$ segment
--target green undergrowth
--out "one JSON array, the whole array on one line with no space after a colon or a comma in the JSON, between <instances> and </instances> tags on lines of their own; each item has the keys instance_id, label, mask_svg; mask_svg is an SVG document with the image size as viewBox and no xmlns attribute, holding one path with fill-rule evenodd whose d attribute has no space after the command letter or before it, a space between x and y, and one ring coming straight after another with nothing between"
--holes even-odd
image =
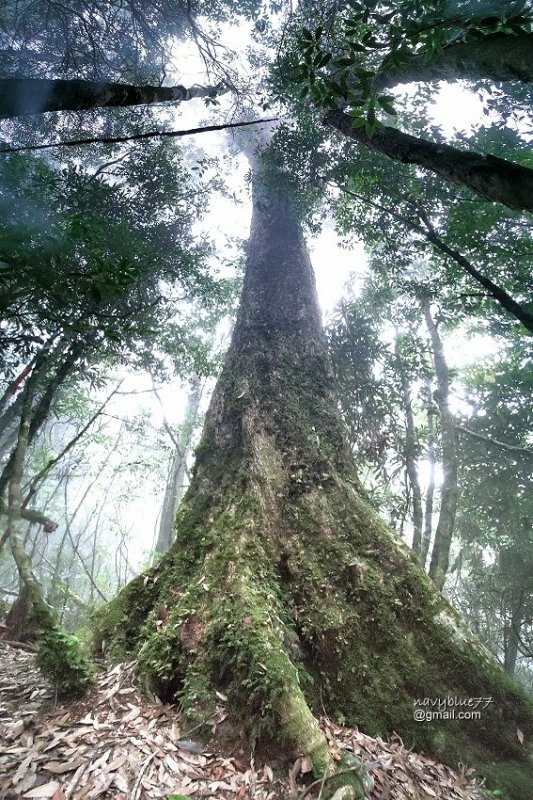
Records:
<instances>
[{"instance_id":1,"label":"green undergrowth","mask_svg":"<svg viewBox=\"0 0 533 800\"><path fill-rule=\"evenodd\" d=\"M37 666L45 678L50 681L57 691L59 696L67 699L83 696L94 680L94 669L78 638L66 632L56 624L42 634L39 644L36 660Z\"/></svg>"}]
</instances>

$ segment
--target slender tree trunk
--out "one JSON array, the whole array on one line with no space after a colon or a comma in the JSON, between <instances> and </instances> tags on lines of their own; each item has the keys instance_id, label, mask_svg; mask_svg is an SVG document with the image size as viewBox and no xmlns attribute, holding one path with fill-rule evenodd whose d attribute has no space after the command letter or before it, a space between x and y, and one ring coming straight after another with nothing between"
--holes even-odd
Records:
<instances>
[{"instance_id":1,"label":"slender tree trunk","mask_svg":"<svg viewBox=\"0 0 533 800\"><path fill-rule=\"evenodd\" d=\"M178 445L175 449L172 457L168 476L155 552L161 554L168 550L175 536L174 522L178 506L186 488L185 483L187 475L187 460L191 447L192 437L198 421L198 415L203 386L203 381L199 376L195 375L192 381L186 407L184 420L181 426L178 439Z\"/></svg>"},{"instance_id":2,"label":"slender tree trunk","mask_svg":"<svg viewBox=\"0 0 533 800\"><path fill-rule=\"evenodd\" d=\"M138 86L116 83L76 80L24 78L0 78L0 117L10 117L54 111L78 111L101 107L121 107L135 105L168 102L178 102L220 94L223 90L219 87L201 86L186 87Z\"/></svg>"},{"instance_id":3,"label":"slender tree trunk","mask_svg":"<svg viewBox=\"0 0 533 800\"><path fill-rule=\"evenodd\" d=\"M35 614L38 624L45 627L51 627L52 621L50 611L45 601L41 587L33 572L31 560L27 554L18 528L22 512L22 497L21 484L23 476L24 465L29 439L33 394L35 387L35 378L29 380L25 387L20 416L19 430L16 445L14 450L8 486L7 525L6 531L11 550L19 575L21 590L18 603L12 617L15 628L9 631L9 638L15 640L15 636L22 636L26 633L30 613Z\"/></svg>"},{"instance_id":4,"label":"slender tree trunk","mask_svg":"<svg viewBox=\"0 0 533 800\"><path fill-rule=\"evenodd\" d=\"M522 608L513 608L511 612L510 619L506 622L504 630L504 670L512 677L515 675L516 665L519 649L519 636L522 623L521 614Z\"/></svg>"},{"instance_id":5,"label":"slender tree trunk","mask_svg":"<svg viewBox=\"0 0 533 800\"><path fill-rule=\"evenodd\" d=\"M404 133L395 128L388 126L375 130L372 137L367 136L364 127L352 128L353 119L342 110L338 109L327 113L324 122L371 150L403 163L414 164L427 169L439 175L449 182L468 188L486 200L501 203L511 209L533 211L533 169L494 156L459 149L443 143L436 143Z\"/></svg>"},{"instance_id":6,"label":"slender tree trunk","mask_svg":"<svg viewBox=\"0 0 533 800\"><path fill-rule=\"evenodd\" d=\"M524 598L528 595L529 576L525 576L525 581L521 581L521 566L519 553L515 550L501 547L499 554L499 564L504 584L506 588L503 594L503 616L504 620L503 633L504 669L512 678L515 673L517 660L519 652L521 630L524 620Z\"/></svg>"},{"instance_id":7,"label":"slender tree trunk","mask_svg":"<svg viewBox=\"0 0 533 800\"><path fill-rule=\"evenodd\" d=\"M425 499L424 520L424 529L422 543L420 560L425 568L426 565L432 537L434 493L435 487L435 450L434 427L434 417L431 396L431 387L429 387L428 398L428 409L427 413L428 431L427 458L429 463L428 482Z\"/></svg>"},{"instance_id":8,"label":"slender tree trunk","mask_svg":"<svg viewBox=\"0 0 533 800\"><path fill-rule=\"evenodd\" d=\"M533 733L533 711L507 683L503 671L475 640L423 571L413 552L376 516L357 478L338 409L312 269L299 222L295 189L272 167L254 177L254 210L241 305L226 361L211 401L190 484L177 515L175 543L155 566L134 580L99 614L97 637L116 658L135 653L139 671L148 686L164 700L179 700L188 719L208 725L216 705L216 690L227 694L227 725L237 722L249 737L274 738L288 754L307 753L317 776L336 774L324 784L323 800L342 786L345 798L365 797L357 772L338 773L312 709L344 718L368 731L397 731L410 741L453 762L511 758L532 775L525 748L516 738L516 728ZM413 720L413 698L457 696L498 696L498 703L487 707L482 725L442 720L420 724Z\"/></svg>"},{"instance_id":9,"label":"slender tree trunk","mask_svg":"<svg viewBox=\"0 0 533 800\"><path fill-rule=\"evenodd\" d=\"M423 516L422 499L417 462L417 447L416 432L411 397L411 390L408 379L400 359L398 336L396 342L396 355L398 360L406 427L405 448L405 464L411 490L411 497L413 532L413 539L412 548L417 555L421 556Z\"/></svg>"},{"instance_id":10,"label":"slender tree trunk","mask_svg":"<svg viewBox=\"0 0 533 800\"><path fill-rule=\"evenodd\" d=\"M454 420L449 407L449 374L442 343L437 327L431 315L429 308L425 306L424 313L432 345L434 366L437 379L437 399L440 419L443 480L440 492L440 508L429 570L429 575L439 589L443 588L449 564L449 556L454 528L458 497L458 486L457 477L458 469Z\"/></svg>"},{"instance_id":11,"label":"slender tree trunk","mask_svg":"<svg viewBox=\"0 0 533 800\"><path fill-rule=\"evenodd\" d=\"M56 392L71 372L81 353L81 346L75 345L67 352L57 368L48 381L41 396L37 401L31 412L31 417L27 437L27 444L30 445L33 441L47 417ZM0 476L0 498L9 483L13 468L16 452L16 448L11 454Z\"/></svg>"}]
</instances>

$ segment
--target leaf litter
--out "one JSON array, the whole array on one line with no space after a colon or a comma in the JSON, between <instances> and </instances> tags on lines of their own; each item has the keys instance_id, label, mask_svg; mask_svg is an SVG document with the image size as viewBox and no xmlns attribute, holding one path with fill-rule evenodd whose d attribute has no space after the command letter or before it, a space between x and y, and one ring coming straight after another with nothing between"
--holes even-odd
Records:
<instances>
[{"instance_id":1,"label":"leaf litter","mask_svg":"<svg viewBox=\"0 0 533 800\"><path fill-rule=\"evenodd\" d=\"M94 800L157 800L175 795L187 798L219 798L223 800L266 800L317 799L321 785L308 789L312 779L310 760L302 757L280 774L279 764L257 764L253 753L219 754L215 737L225 718L224 695L213 723L213 748L202 746L181 729L177 707L143 696L134 676L134 661L102 668L94 687L82 701L58 705L53 688L45 682L35 666L35 654L0 642L0 797L4 800ZM335 758L345 751L360 759L370 777L367 789L368 800L482 800L485 796L471 769L454 770L425 755L408 750L396 734L388 741L366 735L356 729L342 727L323 717L321 724Z\"/></svg>"}]
</instances>

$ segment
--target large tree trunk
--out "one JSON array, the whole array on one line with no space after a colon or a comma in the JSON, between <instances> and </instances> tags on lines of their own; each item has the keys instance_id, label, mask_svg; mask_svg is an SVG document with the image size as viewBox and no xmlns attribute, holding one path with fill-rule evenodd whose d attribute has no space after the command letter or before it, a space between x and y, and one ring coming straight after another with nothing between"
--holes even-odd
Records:
<instances>
[{"instance_id":1,"label":"large tree trunk","mask_svg":"<svg viewBox=\"0 0 533 800\"><path fill-rule=\"evenodd\" d=\"M531 57L533 50L533 34L524 31L518 34L502 34L486 35L475 41L463 42L446 46L429 55L414 55L404 61L400 67L388 68L386 61L374 80L374 88L378 91L401 84L434 80L453 81L461 78L473 81L488 79L496 81L512 81L529 82L533 81L533 61Z\"/></svg>"},{"instance_id":2,"label":"large tree trunk","mask_svg":"<svg viewBox=\"0 0 533 800\"><path fill-rule=\"evenodd\" d=\"M486 762L512 758L527 773L526 751L515 735L517 726L528 735L533 729L533 711L493 659L474 640L450 606L428 579L411 550L390 531L370 506L356 476L340 418L312 270L290 189L282 177L271 172L255 176L253 217L242 302L228 355L208 412L190 486L177 515L175 543L156 566L131 582L98 616L96 637L115 658L134 653L144 682L164 700L179 700L186 717L197 722L209 720L216 704L215 690L226 693L229 720L239 721L251 739L271 735L290 753L307 753L318 776L333 768L327 744L313 714L322 708L372 733L396 730L410 741L451 761ZM479 721L414 722L413 699L448 697L493 697ZM353 771L326 782L324 798L339 784L349 783L345 797L363 796Z\"/></svg>"}]
</instances>

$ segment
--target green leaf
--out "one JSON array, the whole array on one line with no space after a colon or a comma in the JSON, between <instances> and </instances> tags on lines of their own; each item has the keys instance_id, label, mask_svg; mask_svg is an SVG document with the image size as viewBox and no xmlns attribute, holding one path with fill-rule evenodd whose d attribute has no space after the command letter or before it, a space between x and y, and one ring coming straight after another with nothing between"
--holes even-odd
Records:
<instances>
[{"instance_id":1,"label":"green leaf","mask_svg":"<svg viewBox=\"0 0 533 800\"><path fill-rule=\"evenodd\" d=\"M317 68L321 68L327 65L330 61L332 57L332 53L327 53L323 55L322 55L320 59L317 64L316 63Z\"/></svg>"},{"instance_id":2,"label":"green leaf","mask_svg":"<svg viewBox=\"0 0 533 800\"><path fill-rule=\"evenodd\" d=\"M365 53L367 52L367 48L358 42L348 42L350 49L355 52Z\"/></svg>"},{"instance_id":3,"label":"green leaf","mask_svg":"<svg viewBox=\"0 0 533 800\"><path fill-rule=\"evenodd\" d=\"M344 58L337 59L334 63L336 67L341 67L339 68L350 66L354 63L354 58L352 57L342 57Z\"/></svg>"},{"instance_id":4,"label":"green leaf","mask_svg":"<svg viewBox=\"0 0 533 800\"><path fill-rule=\"evenodd\" d=\"M390 98L386 96L377 96L377 102L386 113L396 116L397 112L392 103Z\"/></svg>"}]
</instances>

